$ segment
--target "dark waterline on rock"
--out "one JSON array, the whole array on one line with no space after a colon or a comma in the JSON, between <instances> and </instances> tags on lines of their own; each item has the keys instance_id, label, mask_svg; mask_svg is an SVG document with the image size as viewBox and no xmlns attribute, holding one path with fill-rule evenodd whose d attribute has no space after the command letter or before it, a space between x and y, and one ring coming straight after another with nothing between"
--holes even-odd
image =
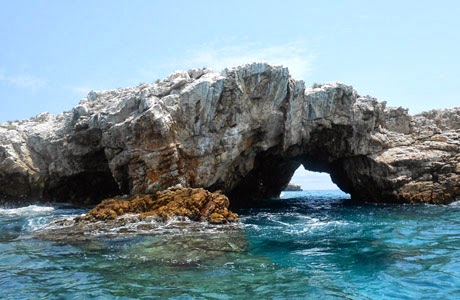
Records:
<instances>
[{"instance_id":1,"label":"dark waterline on rock","mask_svg":"<svg viewBox=\"0 0 460 300\"><path fill-rule=\"evenodd\" d=\"M307 299L456 299L460 291L460 207L457 203L447 206L417 205L344 205L343 200L348 196L338 191L283 192L282 199L265 200L259 207L239 209L241 224L236 227L202 225L196 226L182 226L173 222L161 225L150 224L149 232L144 232L140 235L124 234L123 230L114 228L112 236L99 236L96 231L91 238L74 243L48 241L31 237L43 229L49 221L79 215L85 211L66 206L50 207L29 206L23 209L0 209L0 285L3 299L115 298L120 299Z\"/></svg>"}]
</instances>

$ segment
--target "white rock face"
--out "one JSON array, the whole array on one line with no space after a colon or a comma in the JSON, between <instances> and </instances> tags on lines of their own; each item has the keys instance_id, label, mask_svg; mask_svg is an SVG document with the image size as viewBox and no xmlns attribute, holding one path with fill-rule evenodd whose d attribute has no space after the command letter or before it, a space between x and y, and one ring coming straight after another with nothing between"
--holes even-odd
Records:
<instances>
[{"instance_id":1,"label":"white rock face","mask_svg":"<svg viewBox=\"0 0 460 300\"><path fill-rule=\"evenodd\" d=\"M389 107L373 98L360 96L352 87L339 83L329 83L313 89L306 88L304 82L293 80L286 68L259 63L224 70L221 75L205 69L174 73L160 83L107 91L91 92L71 111L55 116L43 114L29 120L0 125L0 196L4 199L34 199L88 202L122 193L149 193L179 184L188 187L202 187L212 190L221 189L235 201L248 201L253 198L276 196L287 184L300 163L310 170L329 172L336 183L356 199L365 201L446 203L460 198L460 109L437 110L410 117L405 109Z\"/></svg>"}]
</instances>

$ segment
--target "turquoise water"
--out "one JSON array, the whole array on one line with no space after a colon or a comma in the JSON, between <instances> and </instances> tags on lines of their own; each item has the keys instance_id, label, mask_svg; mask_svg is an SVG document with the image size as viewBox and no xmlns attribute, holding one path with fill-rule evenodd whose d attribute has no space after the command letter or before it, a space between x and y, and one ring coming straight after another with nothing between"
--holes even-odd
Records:
<instances>
[{"instance_id":1,"label":"turquoise water","mask_svg":"<svg viewBox=\"0 0 460 300\"><path fill-rule=\"evenodd\" d=\"M35 234L43 231L49 221L79 215L85 211L63 206L51 207L30 206L18 209L0 209L0 298L5 299L460 299L460 203L446 206L418 205L353 205L342 202L348 196L338 191L313 191L308 192L285 192L280 199L263 201L257 208L239 210L242 223L238 226L216 227L204 225L193 227L168 224L138 235L123 234L123 230L114 231L113 235L91 235L81 240L56 242L35 238Z\"/></svg>"}]
</instances>

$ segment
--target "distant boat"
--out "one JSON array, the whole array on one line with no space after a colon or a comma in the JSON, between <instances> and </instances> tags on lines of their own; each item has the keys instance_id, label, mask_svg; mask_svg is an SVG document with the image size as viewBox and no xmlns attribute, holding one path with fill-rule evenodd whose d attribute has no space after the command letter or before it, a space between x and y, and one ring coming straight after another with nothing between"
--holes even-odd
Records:
<instances>
[{"instance_id":1,"label":"distant boat","mask_svg":"<svg viewBox=\"0 0 460 300\"><path fill-rule=\"evenodd\" d=\"M288 184L284 190L285 191L303 191L300 185L294 184Z\"/></svg>"}]
</instances>

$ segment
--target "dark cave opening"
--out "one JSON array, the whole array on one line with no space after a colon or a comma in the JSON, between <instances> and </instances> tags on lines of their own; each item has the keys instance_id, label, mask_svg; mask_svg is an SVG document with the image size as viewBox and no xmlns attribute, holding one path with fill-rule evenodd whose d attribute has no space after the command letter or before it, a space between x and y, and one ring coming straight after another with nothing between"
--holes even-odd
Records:
<instances>
[{"instance_id":1,"label":"dark cave opening","mask_svg":"<svg viewBox=\"0 0 460 300\"><path fill-rule=\"evenodd\" d=\"M254 169L240 181L238 185L227 194L231 200L233 206L245 206L249 204L248 202L259 199L263 199L279 197L281 192L289 183L293 174L300 164L300 162L296 160L285 160L269 156L262 159L256 159Z\"/></svg>"},{"instance_id":2,"label":"dark cave opening","mask_svg":"<svg viewBox=\"0 0 460 300\"><path fill-rule=\"evenodd\" d=\"M347 186L348 182L347 178L337 178L346 174L340 171L342 164L339 162L330 162L322 160L317 157L310 157L303 155L290 158L286 158L279 155L271 155L266 153L257 156L255 162L253 170L241 180L239 184L233 189L228 194L233 207L249 207L253 205L257 205L256 202L261 199L278 198L282 192L290 182L297 169L301 168L309 171L326 173L330 175L329 184L334 189L339 189L346 193L348 192Z\"/></svg>"},{"instance_id":3,"label":"dark cave opening","mask_svg":"<svg viewBox=\"0 0 460 300\"><path fill-rule=\"evenodd\" d=\"M44 198L56 202L68 202L76 204L92 205L97 204L103 199L113 197L122 193L109 168L108 163L103 150L86 155L81 160L81 167L83 171L70 176L62 177L58 177L55 181L51 181Z\"/></svg>"},{"instance_id":4,"label":"dark cave opening","mask_svg":"<svg viewBox=\"0 0 460 300\"><path fill-rule=\"evenodd\" d=\"M57 185L50 189L46 198L56 202L68 202L76 204L86 204L84 205L98 204L101 200L115 196L120 194L120 191L116 182L114 181L110 172L85 172L68 177L62 178Z\"/></svg>"},{"instance_id":5,"label":"dark cave opening","mask_svg":"<svg viewBox=\"0 0 460 300\"><path fill-rule=\"evenodd\" d=\"M234 207L249 207L258 199L277 198L284 189L290 182L293 175L299 167L312 172L329 173L331 185L352 196L356 191L355 183L362 179L366 179L363 173L356 172L354 167L368 163L366 157L356 156L351 156L347 139L351 135L349 127L343 126L335 126L331 128L325 128L311 133L312 142L302 147L298 146L287 149L280 149L278 145L256 155L253 168L247 175L242 176L238 184L230 189L227 193ZM363 171L370 169L363 165ZM369 180L369 186L373 181ZM356 176L360 177L358 181Z\"/></svg>"}]
</instances>

